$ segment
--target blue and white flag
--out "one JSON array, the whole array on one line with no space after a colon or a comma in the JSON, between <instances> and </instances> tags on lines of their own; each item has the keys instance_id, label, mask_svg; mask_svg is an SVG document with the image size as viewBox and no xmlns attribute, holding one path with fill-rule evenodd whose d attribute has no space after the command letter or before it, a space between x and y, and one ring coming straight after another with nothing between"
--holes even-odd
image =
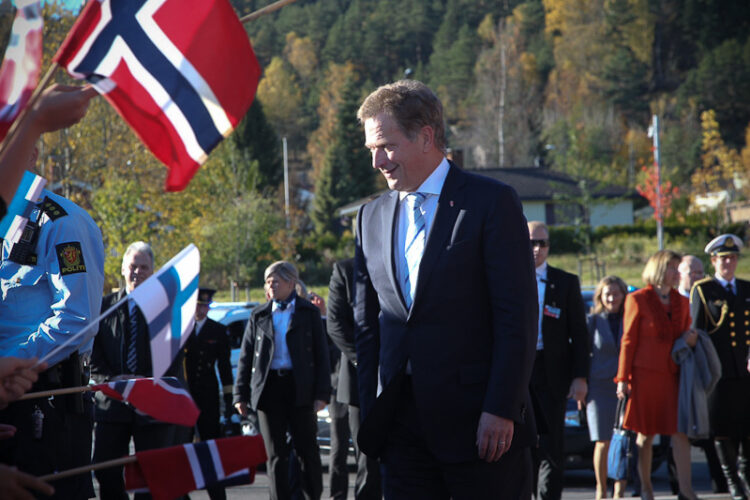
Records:
<instances>
[{"instance_id":1,"label":"blue and white flag","mask_svg":"<svg viewBox=\"0 0 750 500\"><path fill-rule=\"evenodd\" d=\"M0 221L0 238L13 244L19 240L28 220L29 216L40 196L47 180L31 172L26 171L16 192L7 209L7 213Z\"/></svg>"},{"instance_id":2,"label":"blue and white flag","mask_svg":"<svg viewBox=\"0 0 750 500\"><path fill-rule=\"evenodd\" d=\"M128 294L128 298L135 301L148 323L152 361L153 377L160 378L167 370L192 331L197 300L200 263L199 250L194 244L190 244L154 274Z\"/></svg>"}]
</instances>

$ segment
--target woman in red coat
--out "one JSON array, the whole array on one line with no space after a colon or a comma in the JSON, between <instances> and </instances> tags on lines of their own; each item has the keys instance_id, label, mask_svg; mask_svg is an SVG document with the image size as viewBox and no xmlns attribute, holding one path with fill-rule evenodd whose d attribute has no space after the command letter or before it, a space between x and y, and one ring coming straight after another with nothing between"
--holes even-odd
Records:
<instances>
[{"instance_id":1,"label":"woman in red coat","mask_svg":"<svg viewBox=\"0 0 750 500\"><path fill-rule=\"evenodd\" d=\"M679 499L696 499L691 485L690 446L686 435L677 431L679 368L672 360L671 353L674 342L683 335L691 347L697 343L697 333L690 328L691 323L688 300L680 295L675 288L678 284L680 256L671 250L662 250L651 256L644 269L642 277L647 287L626 296L624 316L624 329L616 378L618 399L630 394L623 427L637 432L638 464L643 499L653 499L653 489L651 481L652 449L653 437L657 434L672 436L673 457L676 465L680 492Z\"/></svg>"}]
</instances>

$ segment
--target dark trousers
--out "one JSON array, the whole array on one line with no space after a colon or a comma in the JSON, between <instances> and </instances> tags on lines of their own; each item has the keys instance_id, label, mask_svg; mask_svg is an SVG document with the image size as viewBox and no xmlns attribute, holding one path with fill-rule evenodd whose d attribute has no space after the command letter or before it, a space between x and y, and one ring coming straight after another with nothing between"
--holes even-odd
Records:
<instances>
[{"instance_id":1,"label":"dark trousers","mask_svg":"<svg viewBox=\"0 0 750 500\"><path fill-rule=\"evenodd\" d=\"M330 428L330 453L329 458L330 488L330 498L336 500L342 500L347 498L348 486L348 475L347 462L349 446L349 441L351 436L349 424L349 418L348 405L334 400L329 405L329 415L331 419Z\"/></svg>"},{"instance_id":2,"label":"dark trousers","mask_svg":"<svg viewBox=\"0 0 750 500\"><path fill-rule=\"evenodd\" d=\"M295 387L292 373L280 377L272 369L268 376L258 406L259 429L263 439L267 454L267 472L270 482L270 499L275 500L287 500L291 498L289 487L289 447L286 436L287 430L291 434L293 445L301 467L303 492L305 499L320 499L322 492L322 467L319 448L316 441L317 429L316 415L312 405L295 406Z\"/></svg>"},{"instance_id":3,"label":"dark trousers","mask_svg":"<svg viewBox=\"0 0 750 500\"><path fill-rule=\"evenodd\" d=\"M377 500L382 498L382 483L380 469L380 465L377 460L370 458L360 451L357 442L360 424L360 411L359 407L350 405L348 408L349 426L355 451L355 455L357 462L357 472L355 484L355 500Z\"/></svg>"},{"instance_id":4,"label":"dark trousers","mask_svg":"<svg viewBox=\"0 0 750 500\"><path fill-rule=\"evenodd\" d=\"M565 411L567 399L565 391L555 390L546 375L540 352L534 365L531 382L540 410L544 416L546 424L546 433L540 434L539 447L533 452L536 490L536 497L540 500L559 500L562 496L564 464L564 425Z\"/></svg>"},{"instance_id":5,"label":"dark trousers","mask_svg":"<svg viewBox=\"0 0 750 500\"><path fill-rule=\"evenodd\" d=\"M423 439L410 379L406 377L395 418L382 453L383 491L386 500L442 499L465 500L528 500L531 496L531 457L529 447L514 447L497 462L489 463L478 459L461 463L445 463L440 461L430 452L426 443Z\"/></svg>"},{"instance_id":6,"label":"dark trousers","mask_svg":"<svg viewBox=\"0 0 750 500\"><path fill-rule=\"evenodd\" d=\"M147 420L134 415L133 421L124 423L106 422L97 422L95 432L94 463L122 457L129 454L129 445L132 437L136 451L162 448L175 445L176 439L176 426ZM125 500L129 498L125 490L123 471L123 466L101 469L94 472L100 487L100 500ZM141 500L151 499L151 495L147 493L136 493L134 499Z\"/></svg>"},{"instance_id":7,"label":"dark trousers","mask_svg":"<svg viewBox=\"0 0 750 500\"><path fill-rule=\"evenodd\" d=\"M56 397L51 400L45 398L14 402L0 413L0 423L16 426L16 434L7 440L0 441L0 462L15 466L21 471L37 476L91 464L91 455L93 419L91 398L90 394ZM68 478L54 481L55 494L51 497L42 497L64 500L88 499L95 495L90 474L81 474ZM6 488L6 485L0 484L0 491ZM78 402L74 404L74 398L78 398ZM79 403L83 404L74 409Z\"/></svg>"}]
</instances>

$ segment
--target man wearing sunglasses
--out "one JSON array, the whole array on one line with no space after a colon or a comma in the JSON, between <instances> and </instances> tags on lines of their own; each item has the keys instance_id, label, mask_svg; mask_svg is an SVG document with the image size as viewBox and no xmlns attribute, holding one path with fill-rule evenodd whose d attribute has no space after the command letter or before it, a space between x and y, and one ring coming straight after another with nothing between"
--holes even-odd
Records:
<instances>
[{"instance_id":1,"label":"man wearing sunglasses","mask_svg":"<svg viewBox=\"0 0 750 500\"><path fill-rule=\"evenodd\" d=\"M581 408L585 402L589 364L589 355L585 314L578 277L548 265L546 261L550 247L549 232L545 223L531 220L528 225L536 272L539 307L539 321L536 354L531 381L531 388L539 406L540 436L539 448L535 452L535 470L538 474L537 487L537 498L541 500L560 499L563 485L564 457L563 448L564 420L567 398L574 398Z\"/></svg>"}]
</instances>

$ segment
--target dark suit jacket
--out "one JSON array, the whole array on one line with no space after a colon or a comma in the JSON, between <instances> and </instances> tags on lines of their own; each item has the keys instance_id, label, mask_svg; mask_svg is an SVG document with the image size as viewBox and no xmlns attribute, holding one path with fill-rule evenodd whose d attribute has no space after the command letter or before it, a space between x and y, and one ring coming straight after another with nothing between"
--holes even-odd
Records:
<instances>
[{"instance_id":1,"label":"dark suit jacket","mask_svg":"<svg viewBox=\"0 0 750 500\"><path fill-rule=\"evenodd\" d=\"M199 334L193 333L187 341L183 350L185 355L184 365L185 369L185 374L190 392L196 400L209 398L209 402L216 399L219 393L232 395L233 379L231 366L229 341L225 326L207 317ZM215 366L217 365L222 384L221 391L219 389Z\"/></svg>"},{"instance_id":2,"label":"dark suit jacket","mask_svg":"<svg viewBox=\"0 0 750 500\"><path fill-rule=\"evenodd\" d=\"M91 360L91 377L98 383L106 382L119 375L132 373L126 365L128 344L130 336L130 322L135 320L141 323L143 335L139 336L136 348L138 360L138 376L152 376L151 352L146 321L138 309L137 318L131 318L127 300L112 313L99 322L99 329L94 341ZM134 417L134 410L131 406L103 395L101 392L95 392L95 417L97 421L130 422ZM106 311L125 296L127 292L123 289L102 298L102 312ZM175 377L184 382L182 367L182 354L180 353L164 375ZM151 418L137 413L135 417L148 422Z\"/></svg>"},{"instance_id":3,"label":"dark suit jacket","mask_svg":"<svg viewBox=\"0 0 750 500\"><path fill-rule=\"evenodd\" d=\"M329 336L341 352L343 356L340 363L336 393L336 400L354 406L359 406L358 386L356 371L356 351L354 333L354 317L353 313L354 299L354 289L353 276L354 258L334 262L332 275L330 280L327 313L327 331Z\"/></svg>"},{"instance_id":4,"label":"dark suit jacket","mask_svg":"<svg viewBox=\"0 0 750 500\"><path fill-rule=\"evenodd\" d=\"M297 296L294 312L289 323L286 340L292 363L295 386L295 405L312 405L315 400L329 401L331 393L330 374L330 366L327 341L323 329L319 310L310 302ZM272 302L270 301L253 309L244 334L233 393L235 402L247 402L253 411L258 409L258 405L270 368L274 350L274 331L272 317Z\"/></svg>"},{"instance_id":5,"label":"dark suit jacket","mask_svg":"<svg viewBox=\"0 0 750 500\"><path fill-rule=\"evenodd\" d=\"M587 378L589 370L589 353L588 336L585 311L578 276L548 265L544 304L561 310L558 318L543 313L542 324L542 336L545 355L543 359L547 378L552 384L552 389L559 393L567 393L573 378Z\"/></svg>"},{"instance_id":6,"label":"dark suit jacket","mask_svg":"<svg viewBox=\"0 0 750 500\"><path fill-rule=\"evenodd\" d=\"M413 392L428 448L444 463L477 460L476 433L481 411L516 421L513 446L531 445L536 435L532 425L526 425L531 413L528 388L534 353L538 307L533 263L526 222L515 190L501 182L464 172L451 163L441 194L421 262L412 309L407 310L397 279L393 243L398 204L398 192L389 192L362 207L358 215L355 266L355 328L360 401L363 420L359 441L368 456L378 456L378 447L367 449L367 436L383 431L396 408L384 409L393 391L390 384L401 379L408 359L411 363ZM376 404L378 367L384 390ZM370 412L377 416L378 423L367 422Z\"/></svg>"}]
</instances>

